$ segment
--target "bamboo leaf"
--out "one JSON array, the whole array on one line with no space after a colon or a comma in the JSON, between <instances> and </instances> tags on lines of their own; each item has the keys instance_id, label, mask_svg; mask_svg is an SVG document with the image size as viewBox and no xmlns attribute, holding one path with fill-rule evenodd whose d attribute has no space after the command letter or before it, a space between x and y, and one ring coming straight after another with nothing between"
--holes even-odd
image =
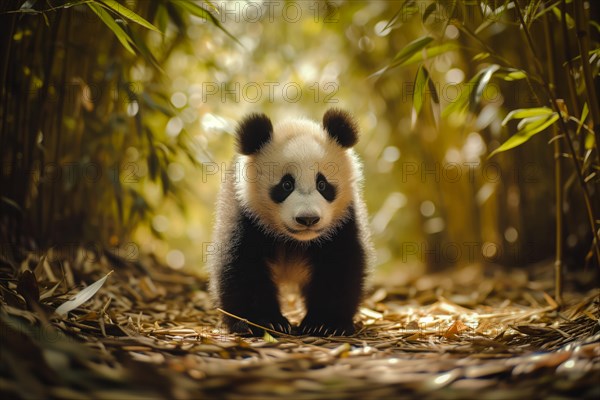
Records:
<instances>
[{"instance_id":1,"label":"bamboo leaf","mask_svg":"<svg viewBox=\"0 0 600 400\"><path fill-rule=\"evenodd\" d=\"M63 283L63 279L59 280L54 286L42 294L40 296L39 300L41 301L51 297L59 286Z\"/></svg>"},{"instance_id":2,"label":"bamboo leaf","mask_svg":"<svg viewBox=\"0 0 600 400\"><path fill-rule=\"evenodd\" d=\"M263 339L265 342L270 343L276 343L279 341L273 337L269 332L265 330L264 332Z\"/></svg>"},{"instance_id":3,"label":"bamboo leaf","mask_svg":"<svg viewBox=\"0 0 600 400\"><path fill-rule=\"evenodd\" d=\"M576 136L578 137L584 124L589 112L588 103L586 102L583 107L582 113L578 123L577 131L576 132Z\"/></svg>"},{"instance_id":4,"label":"bamboo leaf","mask_svg":"<svg viewBox=\"0 0 600 400\"><path fill-rule=\"evenodd\" d=\"M413 88L413 95L412 99L413 103L413 111L418 115L422 109L424 94L424 89L429 78L429 74L427 70L423 64L419 68L415 77Z\"/></svg>"},{"instance_id":5,"label":"bamboo leaf","mask_svg":"<svg viewBox=\"0 0 600 400\"><path fill-rule=\"evenodd\" d=\"M519 119L535 117L547 116L553 113L552 109L545 107L539 107L537 108L519 109L513 110L506 116L502 122L502 126L506 126L509 121L515 119Z\"/></svg>"},{"instance_id":6,"label":"bamboo leaf","mask_svg":"<svg viewBox=\"0 0 600 400\"><path fill-rule=\"evenodd\" d=\"M135 55L135 52L132 46L132 40L127 34L116 22L102 7L95 3L86 3L90 8L107 26L116 36L120 43L131 53Z\"/></svg>"},{"instance_id":7,"label":"bamboo leaf","mask_svg":"<svg viewBox=\"0 0 600 400\"><path fill-rule=\"evenodd\" d=\"M392 67L402 67L414 64L431 58L436 57L447 52L456 50L460 47L458 43L454 42L446 42L446 43L439 45L426 48L421 51L414 54L409 58L402 63L398 64L394 64Z\"/></svg>"},{"instance_id":8,"label":"bamboo leaf","mask_svg":"<svg viewBox=\"0 0 600 400\"><path fill-rule=\"evenodd\" d=\"M564 13L565 17L568 30L569 29L571 29L575 27L575 23L572 17L567 13ZM552 7L552 11L560 23L561 20L562 22L562 15L561 11L556 7ZM547 9L543 12L545 12L549 9Z\"/></svg>"},{"instance_id":9,"label":"bamboo leaf","mask_svg":"<svg viewBox=\"0 0 600 400\"><path fill-rule=\"evenodd\" d=\"M433 2L426 8L422 15L422 22L425 23L426 23L427 18L433 13L437 11L438 11L437 4L438 3Z\"/></svg>"},{"instance_id":10,"label":"bamboo leaf","mask_svg":"<svg viewBox=\"0 0 600 400\"><path fill-rule=\"evenodd\" d=\"M431 80L430 75L427 69L424 65L421 65L418 70L415 78L413 90L413 105L411 123L413 128L415 127L418 116L421 112L426 94L431 96L432 109L436 124L438 123L439 111L439 97L433 81Z\"/></svg>"},{"instance_id":11,"label":"bamboo leaf","mask_svg":"<svg viewBox=\"0 0 600 400\"><path fill-rule=\"evenodd\" d=\"M218 14L219 12L219 8L209 0L204 0L204 4L216 13Z\"/></svg>"},{"instance_id":12,"label":"bamboo leaf","mask_svg":"<svg viewBox=\"0 0 600 400\"><path fill-rule=\"evenodd\" d=\"M160 32L158 28L148 21L136 13L132 10L128 8L114 0L101 0L102 3L120 15L148 29L158 32Z\"/></svg>"},{"instance_id":13,"label":"bamboo leaf","mask_svg":"<svg viewBox=\"0 0 600 400\"><path fill-rule=\"evenodd\" d=\"M442 112L442 116L445 117L455 112L462 113L466 108L472 92L483 71L479 71L476 75L469 80L461 89L458 97L449 103Z\"/></svg>"},{"instance_id":14,"label":"bamboo leaf","mask_svg":"<svg viewBox=\"0 0 600 400\"><path fill-rule=\"evenodd\" d=\"M509 68L502 68L496 72L495 76L502 79L506 81L512 81L519 80L527 78L527 73L524 71L519 69Z\"/></svg>"},{"instance_id":15,"label":"bamboo leaf","mask_svg":"<svg viewBox=\"0 0 600 400\"><path fill-rule=\"evenodd\" d=\"M496 154L516 147L526 142L538 133L550 126L559 119L558 113L553 113L548 116L525 118L521 122L525 121L520 127L518 131L488 156L488 159L492 157Z\"/></svg>"},{"instance_id":16,"label":"bamboo leaf","mask_svg":"<svg viewBox=\"0 0 600 400\"><path fill-rule=\"evenodd\" d=\"M485 29L494 23L499 22L500 20L500 16L508 10L514 8L515 5L514 2L509 2L496 8L491 15L484 15L484 22L475 29L474 34L478 34Z\"/></svg>"},{"instance_id":17,"label":"bamboo leaf","mask_svg":"<svg viewBox=\"0 0 600 400\"><path fill-rule=\"evenodd\" d=\"M155 17L155 20L158 28L161 32L165 32L169 22L168 13L166 7L161 3L158 7ZM165 40L165 36L163 36L163 41Z\"/></svg>"},{"instance_id":18,"label":"bamboo leaf","mask_svg":"<svg viewBox=\"0 0 600 400\"><path fill-rule=\"evenodd\" d=\"M4 196L0 196L0 201L1 201L12 207L19 212L22 213L23 211L22 209L17 202Z\"/></svg>"},{"instance_id":19,"label":"bamboo leaf","mask_svg":"<svg viewBox=\"0 0 600 400\"><path fill-rule=\"evenodd\" d=\"M404 67L425 61L425 60L433 58L450 51L456 50L460 47L457 43L453 42L447 42L440 45L425 48L417 52L407 59L402 62L393 62L389 65L381 69L369 76L369 78L377 78L389 70L399 67Z\"/></svg>"},{"instance_id":20,"label":"bamboo leaf","mask_svg":"<svg viewBox=\"0 0 600 400\"><path fill-rule=\"evenodd\" d=\"M31 12L33 13L37 13L39 12L33 9L33 8L37 0L26 0L21 6L19 9L20 12L27 13Z\"/></svg>"},{"instance_id":21,"label":"bamboo leaf","mask_svg":"<svg viewBox=\"0 0 600 400\"><path fill-rule=\"evenodd\" d=\"M494 73L500 69L500 66L493 64L488 67L482 70L481 73L476 76L477 78L474 83L474 87L470 94L469 99L469 104L471 111L475 111L476 107L480 102L483 95L484 91L492 77Z\"/></svg>"},{"instance_id":22,"label":"bamboo leaf","mask_svg":"<svg viewBox=\"0 0 600 400\"><path fill-rule=\"evenodd\" d=\"M113 271L110 272L100 279L89 286L85 288L78 293L71 299L67 301L60 306L56 309L56 313L60 315L64 315L78 307L87 301L94 296L97 292L103 285L109 276Z\"/></svg>"},{"instance_id":23,"label":"bamboo leaf","mask_svg":"<svg viewBox=\"0 0 600 400\"><path fill-rule=\"evenodd\" d=\"M490 55L490 53L486 52L481 52L477 54L472 58L472 61L480 61L485 59L489 57Z\"/></svg>"},{"instance_id":24,"label":"bamboo leaf","mask_svg":"<svg viewBox=\"0 0 600 400\"><path fill-rule=\"evenodd\" d=\"M401 24L396 25L399 19L402 21L406 15L411 15L407 13L415 8L415 0L405 1L398 10L392 17L386 25L383 30L391 29L401 25ZM418 10L414 10L415 15Z\"/></svg>"},{"instance_id":25,"label":"bamboo leaf","mask_svg":"<svg viewBox=\"0 0 600 400\"><path fill-rule=\"evenodd\" d=\"M399 52L395 56L392 61L392 66L399 66L408 60L418 52L423 49L433 41L433 38L429 36L425 36L415 40L411 42L407 45Z\"/></svg>"},{"instance_id":26,"label":"bamboo leaf","mask_svg":"<svg viewBox=\"0 0 600 400\"><path fill-rule=\"evenodd\" d=\"M221 23L218 18L207 10L197 4L190 1L177 1L171 3L175 5L195 16L207 21L209 21L214 25L221 30L228 36L243 47L240 41L227 30Z\"/></svg>"}]
</instances>

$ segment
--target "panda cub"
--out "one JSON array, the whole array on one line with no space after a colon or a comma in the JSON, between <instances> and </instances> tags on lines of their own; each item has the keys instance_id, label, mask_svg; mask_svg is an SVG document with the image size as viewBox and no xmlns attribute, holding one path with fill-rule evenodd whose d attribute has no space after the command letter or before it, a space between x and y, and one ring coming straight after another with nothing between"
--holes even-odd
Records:
<instances>
[{"instance_id":1,"label":"panda cub","mask_svg":"<svg viewBox=\"0 0 600 400\"><path fill-rule=\"evenodd\" d=\"M241 121L236 133L238 155L234 159L233 173L228 173L219 193L214 238L215 252L209 257L210 289L218 307L227 312L252 322L281 332L318 335L351 335L354 331L353 319L361 300L365 278L373 259L365 205L361 193L362 176L360 163L352 148L358 140L357 126L349 113L331 108L324 115L322 124L302 119L287 120L274 125L265 114L251 114ZM278 298L283 284L297 284L304 301L306 314L298 328L293 330L289 322L282 314ZM231 332L261 335L263 331L236 318L225 315L223 321Z\"/></svg>"}]
</instances>

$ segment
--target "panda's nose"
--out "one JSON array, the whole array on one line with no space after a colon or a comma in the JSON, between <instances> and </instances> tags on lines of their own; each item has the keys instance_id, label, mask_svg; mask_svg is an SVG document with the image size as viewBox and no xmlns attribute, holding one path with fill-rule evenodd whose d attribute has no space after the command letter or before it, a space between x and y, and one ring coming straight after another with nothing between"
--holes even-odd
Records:
<instances>
[{"instance_id":1,"label":"panda's nose","mask_svg":"<svg viewBox=\"0 0 600 400\"><path fill-rule=\"evenodd\" d=\"M311 215L302 215L295 218L296 222L307 227L314 225L320 221L320 217L319 216Z\"/></svg>"}]
</instances>

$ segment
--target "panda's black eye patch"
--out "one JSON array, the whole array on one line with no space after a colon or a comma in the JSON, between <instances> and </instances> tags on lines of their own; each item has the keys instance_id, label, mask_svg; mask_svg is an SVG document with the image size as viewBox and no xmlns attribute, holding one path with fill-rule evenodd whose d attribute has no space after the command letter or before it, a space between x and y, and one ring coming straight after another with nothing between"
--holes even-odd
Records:
<instances>
[{"instance_id":1,"label":"panda's black eye patch","mask_svg":"<svg viewBox=\"0 0 600 400\"><path fill-rule=\"evenodd\" d=\"M289 195L294 191L295 185L295 180L291 174L285 174L281 179L278 184L274 185L270 190L270 196L272 200L276 203L281 203L286 200Z\"/></svg>"},{"instance_id":2,"label":"panda's black eye patch","mask_svg":"<svg viewBox=\"0 0 600 400\"><path fill-rule=\"evenodd\" d=\"M329 202L333 202L335 200L337 192L335 186L328 182L324 175L318 173L316 177L316 185L317 189L322 196Z\"/></svg>"}]
</instances>

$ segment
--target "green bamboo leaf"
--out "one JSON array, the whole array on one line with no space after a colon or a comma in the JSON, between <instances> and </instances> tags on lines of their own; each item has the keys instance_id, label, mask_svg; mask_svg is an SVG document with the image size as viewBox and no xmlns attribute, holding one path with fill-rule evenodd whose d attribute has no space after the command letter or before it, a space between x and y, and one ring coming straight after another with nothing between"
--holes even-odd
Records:
<instances>
[{"instance_id":1,"label":"green bamboo leaf","mask_svg":"<svg viewBox=\"0 0 600 400\"><path fill-rule=\"evenodd\" d=\"M161 31L151 23L133 11L121 4L114 0L101 0L102 3L120 15L148 29L158 32Z\"/></svg>"},{"instance_id":2,"label":"green bamboo leaf","mask_svg":"<svg viewBox=\"0 0 600 400\"><path fill-rule=\"evenodd\" d=\"M422 22L425 23L426 23L427 18L433 13L437 11L438 11L438 7L437 3L433 2L427 7L426 8L422 15Z\"/></svg>"},{"instance_id":3,"label":"green bamboo leaf","mask_svg":"<svg viewBox=\"0 0 600 400\"><path fill-rule=\"evenodd\" d=\"M78 293L71 299L67 301L60 306L56 309L56 313L60 315L65 315L87 301L96 294L96 293L103 285L108 277L113 271L108 272L104 277L85 288Z\"/></svg>"},{"instance_id":4,"label":"green bamboo leaf","mask_svg":"<svg viewBox=\"0 0 600 400\"><path fill-rule=\"evenodd\" d=\"M567 13L565 13L565 17L568 29L571 29L575 27L575 23L572 17ZM552 7L552 11L560 23L561 20L562 22L562 12L556 7ZM549 9L547 9L543 12L545 12Z\"/></svg>"},{"instance_id":5,"label":"green bamboo leaf","mask_svg":"<svg viewBox=\"0 0 600 400\"><path fill-rule=\"evenodd\" d=\"M190 1L174 1L171 3L177 6L195 16L210 22L225 33L228 36L243 47L240 41L227 30L221 23L218 18L207 10L195 3Z\"/></svg>"},{"instance_id":6,"label":"green bamboo leaf","mask_svg":"<svg viewBox=\"0 0 600 400\"><path fill-rule=\"evenodd\" d=\"M446 42L446 43L439 45L426 48L414 54L403 62L401 63L395 64L391 67L403 67L424 61L425 60L433 58L450 51L453 51L459 49L459 44L455 42Z\"/></svg>"},{"instance_id":7,"label":"green bamboo leaf","mask_svg":"<svg viewBox=\"0 0 600 400\"><path fill-rule=\"evenodd\" d=\"M409 1L405 0L404 2L388 22L383 30L391 29L401 25L401 23L397 25L398 20L402 21L406 15L410 15L409 13L415 6L415 1L411 0ZM415 14L418 10L414 10Z\"/></svg>"},{"instance_id":8,"label":"green bamboo leaf","mask_svg":"<svg viewBox=\"0 0 600 400\"><path fill-rule=\"evenodd\" d=\"M503 14L508 10L514 8L515 5L513 1L500 6L493 10L492 14L484 15L484 22L475 29L474 34L478 34L485 29L494 23L500 22L500 18L502 14Z\"/></svg>"},{"instance_id":9,"label":"green bamboo leaf","mask_svg":"<svg viewBox=\"0 0 600 400\"><path fill-rule=\"evenodd\" d=\"M0 201L1 201L12 207L16 210L21 213L23 212L22 208L18 205L18 203L13 200L8 198L4 196L0 196Z\"/></svg>"},{"instance_id":10,"label":"green bamboo leaf","mask_svg":"<svg viewBox=\"0 0 600 400\"><path fill-rule=\"evenodd\" d=\"M218 14L219 12L219 8L209 0L204 0L204 4L216 13Z\"/></svg>"},{"instance_id":11,"label":"green bamboo leaf","mask_svg":"<svg viewBox=\"0 0 600 400\"><path fill-rule=\"evenodd\" d=\"M279 341L273 337L269 332L265 330L263 336L263 340L268 343L276 343Z\"/></svg>"},{"instance_id":12,"label":"green bamboo leaf","mask_svg":"<svg viewBox=\"0 0 600 400\"><path fill-rule=\"evenodd\" d=\"M132 46L132 40L127 34L116 22L102 7L95 3L86 3L89 7L105 24L112 31L123 46L131 53L135 55L135 52Z\"/></svg>"},{"instance_id":13,"label":"green bamboo leaf","mask_svg":"<svg viewBox=\"0 0 600 400\"><path fill-rule=\"evenodd\" d=\"M514 81L523 79L527 78L527 73L524 71L519 69L509 68L502 68L496 72L495 76L502 79L506 81Z\"/></svg>"},{"instance_id":14,"label":"green bamboo leaf","mask_svg":"<svg viewBox=\"0 0 600 400\"><path fill-rule=\"evenodd\" d=\"M422 51L417 52L407 59L400 63L396 62L396 63L393 62L389 65L377 71L368 77L370 78L377 78L389 70L399 67L405 67L414 64L419 63L424 61L438 56L447 52L457 50L460 46L455 42L447 42L443 44L422 49Z\"/></svg>"},{"instance_id":15,"label":"green bamboo leaf","mask_svg":"<svg viewBox=\"0 0 600 400\"><path fill-rule=\"evenodd\" d=\"M474 83L475 85L471 91L469 98L469 106L471 111L475 111L477 106L480 102L483 95L484 91L492 77L494 73L500 69L500 65L493 64L488 67L482 70L481 73L477 75L478 77Z\"/></svg>"},{"instance_id":16,"label":"green bamboo leaf","mask_svg":"<svg viewBox=\"0 0 600 400\"><path fill-rule=\"evenodd\" d=\"M449 103L442 112L442 116L446 117L454 113L462 113L467 107L472 92L475 87L477 82L480 78L480 76L484 70L480 71L474 76L464 85L462 87L458 97Z\"/></svg>"},{"instance_id":17,"label":"green bamboo leaf","mask_svg":"<svg viewBox=\"0 0 600 400\"><path fill-rule=\"evenodd\" d=\"M583 107L582 113L578 123L577 131L576 132L576 136L580 136L579 135L587 117L589 112L588 103L586 102Z\"/></svg>"},{"instance_id":18,"label":"green bamboo leaf","mask_svg":"<svg viewBox=\"0 0 600 400\"><path fill-rule=\"evenodd\" d=\"M480 61L485 59L489 57L490 55L490 53L486 52L481 52L477 54L472 58L472 61Z\"/></svg>"},{"instance_id":19,"label":"green bamboo leaf","mask_svg":"<svg viewBox=\"0 0 600 400\"><path fill-rule=\"evenodd\" d=\"M157 26L157 27L161 32L165 32L169 22L167 10L165 6L161 3L160 3L157 9L156 16L155 14L155 19ZM165 38L163 35L163 42Z\"/></svg>"},{"instance_id":20,"label":"green bamboo leaf","mask_svg":"<svg viewBox=\"0 0 600 400\"><path fill-rule=\"evenodd\" d=\"M502 122L502 126L505 126L510 120L527 118L536 117L547 116L553 113L552 109L545 107L539 107L535 108L521 109L516 109L509 112Z\"/></svg>"},{"instance_id":21,"label":"green bamboo leaf","mask_svg":"<svg viewBox=\"0 0 600 400\"><path fill-rule=\"evenodd\" d=\"M418 70L413 85L413 107L411 115L412 117L412 127L414 128L418 116L421 112L426 94L430 94L431 98L432 108L434 116L436 119L436 124L438 123L437 118L439 115L439 96L433 82L427 69L424 65L421 65Z\"/></svg>"},{"instance_id":22,"label":"green bamboo leaf","mask_svg":"<svg viewBox=\"0 0 600 400\"><path fill-rule=\"evenodd\" d=\"M427 70L424 65L421 65L418 70L413 84L413 95L412 99L413 105L413 110L416 115L420 113L423 104L424 94L425 87L429 78L429 74Z\"/></svg>"},{"instance_id":23,"label":"green bamboo leaf","mask_svg":"<svg viewBox=\"0 0 600 400\"><path fill-rule=\"evenodd\" d=\"M558 120L559 116L557 113L553 113L548 116L525 118L521 122L526 121L520 127L518 131L488 156L488 159L492 157L496 154L516 147L526 142L536 134L544 130Z\"/></svg>"},{"instance_id":24,"label":"green bamboo leaf","mask_svg":"<svg viewBox=\"0 0 600 400\"><path fill-rule=\"evenodd\" d=\"M446 106L442 112L442 117L447 117L454 113L462 113L466 109L471 89L474 86L468 84L461 89L460 93L457 98L452 101Z\"/></svg>"},{"instance_id":25,"label":"green bamboo leaf","mask_svg":"<svg viewBox=\"0 0 600 400\"><path fill-rule=\"evenodd\" d=\"M425 36L415 40L411 42L396 54L392 61L392 66L399 66L408 60L418 52L423 49L433 41L433 38L429 36Z\"/></svg>"}]
</instances>

